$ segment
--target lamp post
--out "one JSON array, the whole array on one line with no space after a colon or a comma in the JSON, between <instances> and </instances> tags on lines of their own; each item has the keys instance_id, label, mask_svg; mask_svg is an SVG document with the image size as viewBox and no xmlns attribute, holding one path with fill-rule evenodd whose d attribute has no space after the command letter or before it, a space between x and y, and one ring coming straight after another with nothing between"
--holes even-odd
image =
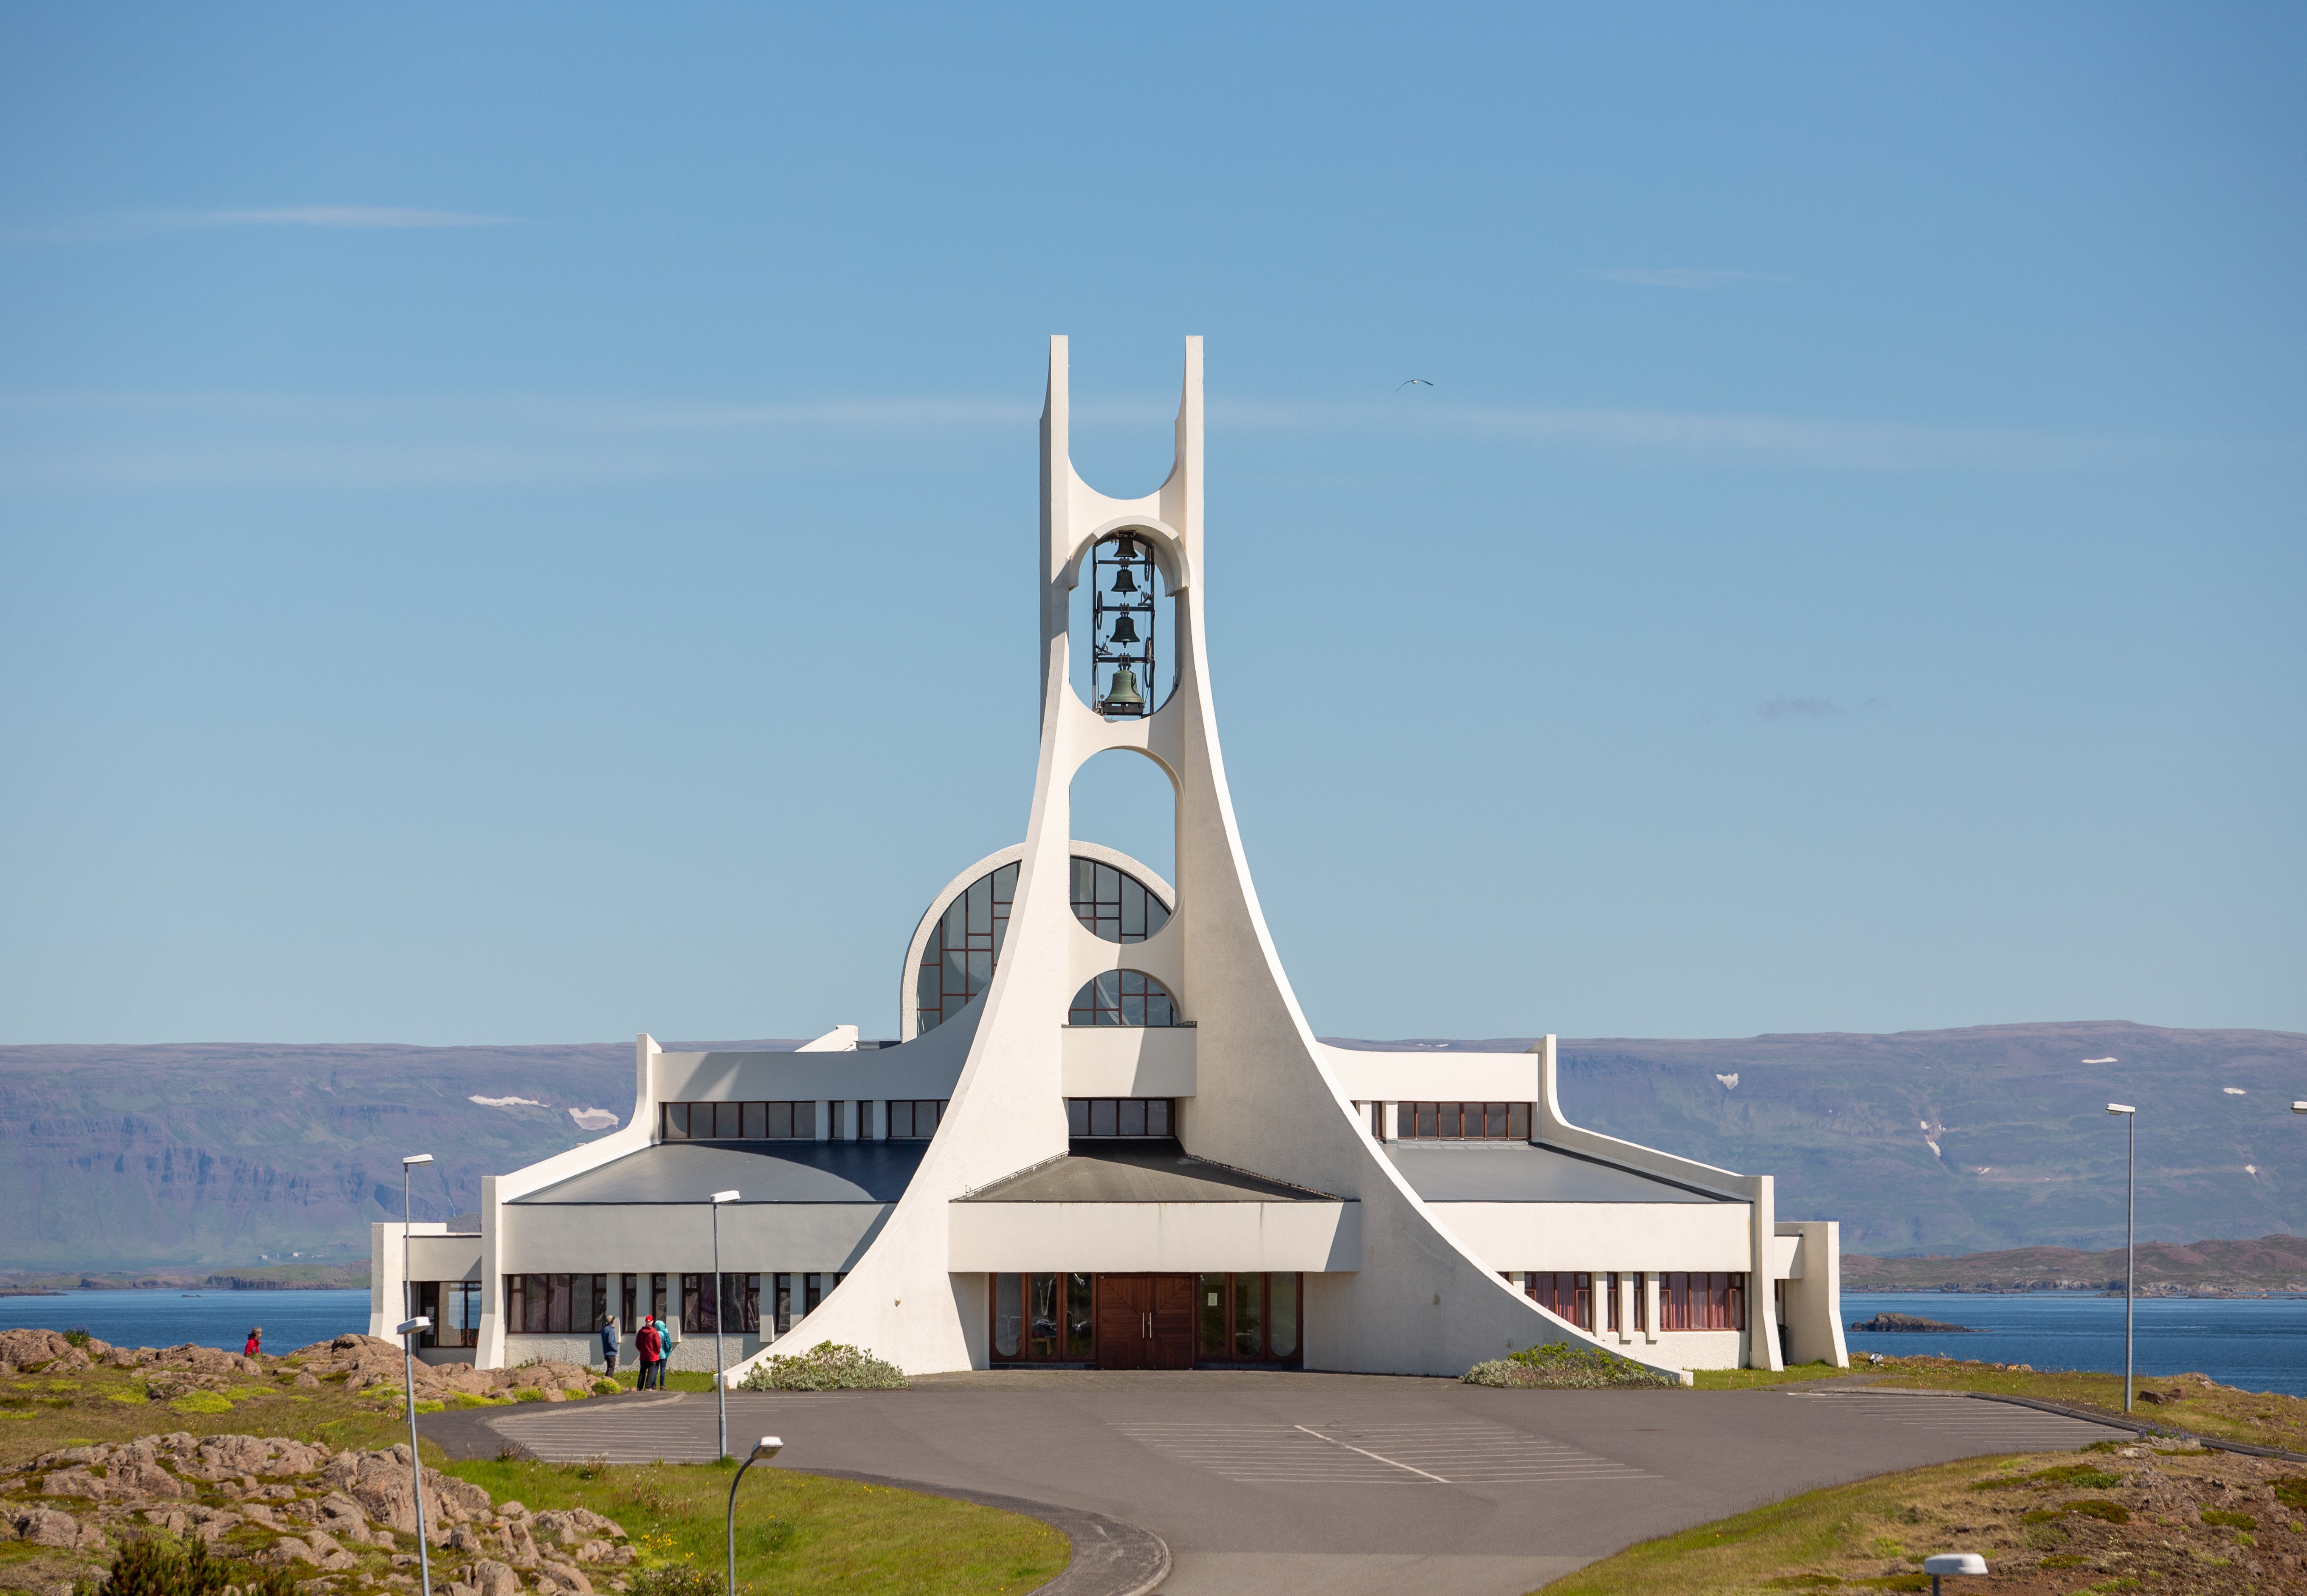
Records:
<instances>
[{"instance_id":1,"label":"lamp post","mask_svg":"<svg viewBox=\"0 0 2307 1596\"><path fill-rule=\"evenodd\" d=\"M2131 1413L2133 1404L2133 1318L2135 1287L2135 1134L2137 1109L2132 1105L2108 1103L2106 1112L2127 1119L2126 1204L2125 1348L2125 1386L2124 1412Z\"/></svg>"},{"instance_id":2,"label":"lamp post","mask_svg":"<svg viewBox=\"0 0 2307 1596\"><path fill-rule=\"evenodd\" d=\"M409 1245L411 1224L410 1195L410 1171L413 1166L432 1164L433 1156L426 1153L405 1156L401 1161L404 1188L403 1282L404 1289L403 1318L415 1317L416 1312L411 1296L412 1285Z\"/></svg>"},{"instance_id":3,"label":"lamp post","mask_svg":"<svg viewBox=\"0 0 2307 1596\"><path fill-rule=\"evenodd\" d=\"M774 1458L782 1448L781 1437L763 1437L757 1443L746 1460L741 1465L733 1482L728 1500L727 1521L727 1596L735 1596L734 1506L738 1487L746 1470L757 1462L767 1462Z\"/></svg>"},{"instance_id":4,"label":"lamp post","mask_svg":"<svg viewBox=\"0 0 2307 1596\"><path fill-rule=\"evenodd\" d=\"M713 1220L713 1300L716 1353L716 1387L718 1427L717 1460L728 1457L725 1390L724 1378L723 1322L725 1306L718 1248L718 1213L720 1206L739 1197L739 1192L733 1189L712 1194L710 1199ZM732 1592L733 1596L733 1549L732 1554L733 1583Z\"/></svg>"},{"instance_id":5,"label":"lamp post","mask_svg":"<svg viewBox=\"0 0 2307 1596\"><path fill-rule=\"evenodd\" d=\"M404 1320L398 1327L404 1343L405 1386L410 1434L413 1495L416 1515L416 1532L420 1558L420 1591L430 1596L429 1556L426 1541L422 1496L421 1463L417 1450L417 1434L413 1381L413 1336L433 1326L431 1319L419 1316Z\"/></svg>"},{"instance_id":6,"label":"lamp post","mask_svg":"<svg viewBox=\"0 0 2307 1596\"><path fill-rule=\"evenodd\" d=\"M1940 1596L1942 1578L1947 1576L1984 1576L1989 1572L1984 1558L1976 1553L1934 1554L1925 1559L1922 1570L1931 1577L1934 1596Z\"/></svg>"}]
</instances>

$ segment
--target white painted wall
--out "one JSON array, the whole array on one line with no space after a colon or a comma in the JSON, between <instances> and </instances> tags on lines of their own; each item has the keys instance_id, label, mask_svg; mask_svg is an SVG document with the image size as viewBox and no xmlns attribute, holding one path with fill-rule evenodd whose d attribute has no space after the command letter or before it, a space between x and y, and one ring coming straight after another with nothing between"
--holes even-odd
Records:
<instances>
[{"instance_id":1,"label":"white painted wall","mask_svg":"<svg viewBox=\"0 0 2307 1596\"><path fill-rule=\"evenodd\" d=\"M949 1267L956 1272L1013 1272L1164 1273L1356 1270L1361 1263L1359 1210L1357 1203L960 1203L949 1204Z\"/></svg>"},{"instance_id":2,"label":"white painted wall","mask_svg":"<svg viewBox=\"0 0 2307 1596\"><path fill-rule=\"evenodd\" d=\"M1196 1094L1196 1029L1186 1027L1118 1027L1066 1026L1061 1040L1061 1066L1064 1094L1069 1097L1187 1098Z\"/></svg>"},{"instance_id":3,"label":"white painted wall","mask_svg":"<svg viewBox=\"0 0 2307 1596\"><path fill-rule=\"evenodd\" d=\"M1744 1204L1469 1203L1438 1202L1428 1204L1432 1214L1490 1269L1501 1272L1557 1271L1745 1271L1749 1264L1749 1214Z\"/></svg>"}]
</instances>

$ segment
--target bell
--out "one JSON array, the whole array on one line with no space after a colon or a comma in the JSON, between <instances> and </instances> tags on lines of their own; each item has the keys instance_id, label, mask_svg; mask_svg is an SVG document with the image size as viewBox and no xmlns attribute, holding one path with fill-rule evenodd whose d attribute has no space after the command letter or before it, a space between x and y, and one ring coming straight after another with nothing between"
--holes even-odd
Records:
<instances>
[{"instance_id":1,"label":"bell","mask_svg":"<svg viewBox=\"0 0 2307 1596\"><path fill-rule=\"evenodd\" d=\"M1114 630L1108 640L1111 644L1118 646L1136 643L1141 640L1134 624L1134 619L1125 613L1118 620Z\"/></svg>"},{"instance_id":2,"label":"bell","mask_svg":"<svg viewBox=\"0 0 2307 1596\"><path fill-rule=\"evenodd\" d=\"M1132 535L1126 533L1121 536L1117 545L1116 557L1123 561L1134 561L1139 557Z\"/></svg>"},{"instance_id":3,"label":"bell","mask_svg":"<svg viewBox=\"0 0 2307 1596\"><path fill-rule=\"evenodd\" d=\"M1111 592L1127 594L1139 591L1133 567L1127 563L1119 567L1110 588Z\"/></svg>"},{"instance_id":4,"label":"bell","mask_svg":"<svg viewBox=\"0 0 2307 1596\"><path fill-rule=\"evenodd\" d=\"M1132 669L1127 664L1116 670L1104 701L1100 708L1106 713L1143 713L1145 706Z\"/></svg>"}]
</instances>

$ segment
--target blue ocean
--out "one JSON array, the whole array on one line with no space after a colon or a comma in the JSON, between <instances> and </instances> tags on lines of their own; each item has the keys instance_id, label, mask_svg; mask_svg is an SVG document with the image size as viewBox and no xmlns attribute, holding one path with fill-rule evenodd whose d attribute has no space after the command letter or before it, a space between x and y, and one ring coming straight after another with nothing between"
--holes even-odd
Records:
<instances>
[{"instance_id":1,"label":"blue ocean","mask_svg":"<svg viewBox=\"0 0 2307 1596\"><path fill-rule=\"evenodd\" d=\"M187 1293L160 1290L72 1291L59 1296L0 1297L0 1328L31 1327L63 1331L82 1326L97 1338L116 1345L167 1347L189 1343L240 1351L252 1327L262 1326L263 1350L278 1355L348 1332L367 1331L370 1295L366 1290L264 1291L208 1291Z\"/></svg>"},{"instance_id":2,"label":"blue ocean","mask_svg":"<svg viewBox=\"0 0 2307 1596\"><path fill-rule=\"evenodd\" d=\"M2093 1295L2037 1294L1980 1295L1928 1292L1844 1293L1841 1300L1845 1326L1885 1310L1966 1326L1977 1334L1845 1334L1851 1353L1936 1354L1983 1360L2027 1363L2037 1369L2121 1372L2123 1367L2123 1300ZM2135 1304L2134 1365L2141 1376L2200 1372L2222 1385L2307 1397L2307 1297L2238 1300L2140 1300Z\"/></svg>"},{"instance_id":3,"label":"blue ocean","mask_svg":"<svg viewBox=\"0 0 2307 1596\"><path fill-rule=\"evenodd\" d=\"M0 1298L0 1327L85 1328L115 1344L164 1346L189 1342L238 1351L251 1326L262 1326L266 1350L278 1353L367 1326L369 1297L365 1291L75 1291L56 1297ZM1977 1334L1846 1334L1851 1352L1927 1353L2030 1365L2038 1369L2122 1370L2123 1302L2119 1299L2060 1294L1845 1293L1841 1300L1846 1326L1887 1310L1966 1325ZM2224 1385L2307 1396L2307 1297L2260 1300L2142 1300L2136 1305L2136 1365L2143 1376L2200 1372Z\"/></svg>"}]
</instances>

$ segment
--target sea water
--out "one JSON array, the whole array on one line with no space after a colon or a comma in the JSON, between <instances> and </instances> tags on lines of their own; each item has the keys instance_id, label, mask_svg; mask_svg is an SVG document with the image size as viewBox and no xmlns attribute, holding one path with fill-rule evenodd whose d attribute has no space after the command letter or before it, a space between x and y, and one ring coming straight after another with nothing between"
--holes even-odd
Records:
<instances>
[{"instance_id":1,"label":"sea water","mask_svg":"<svg viewBox=\"0 0 2307 1596\"><path fill-rule=\"evenodd\" d=\"M1887 1310L1967 1326L1976 1334L1845 1332L1850 1353L1931 1354L1990 1361L2029 1363L2034 1369L2122 1373L2123 1367L2123 1299L2080 1293L1987 1294L1924 1292L1845 1293L1840 1297L1845 1326ZM2307 1297L2261 1299L2140 1299L2136 1301L2133 1338L2135 1367L2140 1377L2199 1372L2225 1386L2307 1396Z\"/></svg>"},{"instance_id":2,"label":"sea water","mask_svg":"<svg viewBox=\"0 0 2307 1596\"><path fill-rule=\"evenodd\" d=\"M31 1327L65 1331L81 1327L104 1343L133 1347L167 1347L188 1343L240 1351L252 1327L262 1326L264 1351L279 1355L349 1332L364 1333L369 1327L370 1295L367 1290L205 1291L192 1292L154 1289L75 1290L56 1296L0 1297L0 1328Z\"/></svg>"}]
</instances>

